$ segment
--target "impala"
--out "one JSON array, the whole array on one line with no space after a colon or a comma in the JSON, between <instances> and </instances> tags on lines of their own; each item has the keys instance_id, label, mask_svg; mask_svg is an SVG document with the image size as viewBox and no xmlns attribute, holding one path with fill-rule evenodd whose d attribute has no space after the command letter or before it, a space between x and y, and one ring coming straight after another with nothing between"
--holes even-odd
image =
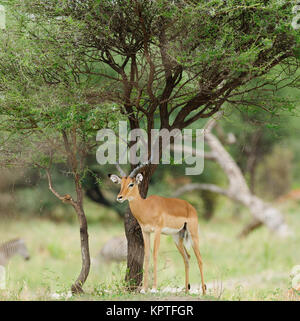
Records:
<instances>
[{"instance_id":1,"label":"impala","mask_svg":"<svg viewBox=\"0 0 300 321\"><path fill-rule=\"evenodd\" d=\"M206 286L204 283L202 260L199 249L199 236L197 212L193 206L184 200L173 198L167 198L155 195L151 195L145 199L141 197L138 186L143 181L143 175L139 173L145 164L138 166L127 176L117 163L116 166L120 173L121 177L113 174L108 175L112 182L122 185L120 191L117 197L117 201L122 202L128 200L131 211L141 227L144 241L144 248L145 252L144 261L144 278L142 292L146 292L148 288L149 260L150 256L150 234L154 232L153 263L154 269L153 286L152 291L155 292L157 288L157 259L160 242L160 234L172 235L178 250L183 258L185 267L185 289L187 293L190 288L189 279L189 262L190 256L187 251L185 245L191 242L197 260L200 271L203 295L206 291Z\"/></svg>"}]
</instances>

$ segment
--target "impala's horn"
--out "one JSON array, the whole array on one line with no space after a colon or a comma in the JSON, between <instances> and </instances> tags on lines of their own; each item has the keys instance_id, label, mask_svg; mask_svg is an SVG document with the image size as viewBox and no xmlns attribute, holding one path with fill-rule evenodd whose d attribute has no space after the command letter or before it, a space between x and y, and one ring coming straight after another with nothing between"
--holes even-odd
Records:
<instances>
[{"instance_id":1,"label":"impala's horn","mask_svg":"<svg viewBox=\"0 0 300 321\"><path fill-rule=\"evenodd\" d=\"M126 174L122 169L119 164L120 163L116 163L115 165L119 172L121 176L122 177L126 177Z\"/></svg>"},{"instance_id":2,"label":"impala's horn","mask_svg":"<svg viewBox=\"0 0 300 321\"><path fill-rule=\"evenodd\" d=\"M141 169L150 164L151 164L151 162L152 156L147 162L143 163L138 166L130 173L129 177L133 178L134 177L141 171Z\"/></svg>"}]
</instances>

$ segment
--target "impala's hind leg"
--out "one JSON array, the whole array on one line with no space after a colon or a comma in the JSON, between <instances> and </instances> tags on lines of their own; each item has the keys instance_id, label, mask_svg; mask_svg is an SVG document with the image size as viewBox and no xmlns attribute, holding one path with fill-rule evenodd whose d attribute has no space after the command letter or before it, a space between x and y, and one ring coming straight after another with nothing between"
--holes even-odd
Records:
<instances>
[{"instance_id":1,"label":"impala's hind leg","mask_svg":"<svg viewBox=\"0 0 300 321\"><path fill-rule=\"evenodd\" d=\"M189 259L190 257L185 248L183 244L183 238L176 236L174 239L176 246L178 250L182 256L184 261L185 269L185 291L187 294L190 288L189 279Z\"/></svg>"},{"instance_id":2,"label":"impala's hind leg","mask_svg":"<svg viewBox=\"0 0 300 321\"><path fill-rule=\"evenodd\" d=\"M189 261L191 257L190 256L190 255L187 250L185 246L183 246L184 248L185 253L188 258Z\"/></svg>"},{"instance_id":3,"label":"impala's hind leg","mask_svg":"<svg viewBox=\"0 0 300 321\"><path fill-rule=\"evenodd\" d=\"M201 277L202 289L203 295L207 294L206 293L206 286L204 282L203 269L203 264L199 248L199 243L198 228L198 224L194 224L192 225L188 225L188 229L190 233L190 235L192 239L192 245L195 255L196 256L200 272Z\"/></svg>"},{"instance_id":4,"label":"impala's hind leg","mask_svg":"<svg viewBox=\"0 0 300 321\"><path fill-rule=\"evenodd\" d=\"M193 249L197 259L200 272L201 276L202 290L204 296L206 293L206 286L204 282L203 269L203 265L202 260L199 249L199 245L197 244L198 240L196 239L194 240L193 238L193 242L195 245L193 244Z\"/></svg>"}]
</instances>

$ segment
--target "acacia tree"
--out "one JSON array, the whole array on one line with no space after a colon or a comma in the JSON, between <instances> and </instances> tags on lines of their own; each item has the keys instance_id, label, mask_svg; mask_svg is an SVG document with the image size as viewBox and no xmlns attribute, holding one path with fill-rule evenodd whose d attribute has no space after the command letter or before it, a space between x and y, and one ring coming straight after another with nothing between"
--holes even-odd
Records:
<instances>
[{"instance_id":1,"label":"acacia tree","mask_svg":"<svg viewBox=\"0 0 300 321\"><path fill-rule=\"evenodd\" d=\"M38 99L28 96L37 94L30 84L21 97L11 89L3 95L5 100L0 102L0 167L35 167L45 173L48 181L50 191L62 202L70 204L74 209L77 215L79 225L82 266L79 275L71 288L73 294L83 293L82 287L88 277L90 269L90 258L87 221L84 209L83 194L84 196L83 181L89 173L86 163L86 158L88 154L96 150L95 133L102 127L111 126L112 119L111 115L116 116L110 109L105 110L97 106L89 105L80 100L77 94L69 88L61 93L63 97L54 89ZM74 185L74 191L63 191L53 182L51 172L54 164L63 164ZM106 122L109 117L110 122Z\"/></svg>"},{"instance_id":2,"label":"acacia tree","mask_svg":"<svg viewBox=\"0 0 300 321\"><path fill-rule=\"evenodd\" d=\"M83 197L84 193L82 183L88 172L85 161L87 154L94 150L96 146L94 136L89 136L86 132L89 122L89 116L95 115L95 108L91 106L83 106L77 101L71 106L65 105L60 101L61 106L54 111L48 104L48 100L39 103L35 102L29 106L27 102L21 102L17 99L6 99L11 97L5 96L5 104L1 102L0 123L0 142L1 146L0 153L0 166L11 167L35 167L46 173L50 190L59 200L72 206L77 214L80 232L80 241L82 265L79 275L71 288L73 295L83 292L82 287L88 276L90 269L90 259L87 221L84 209ZM53 182L51 172L54 164L63 164L69 177L73 181L75 191L63 191ZM103 109L100 117L94 117L98 125L106 127L107 123L103 118Z\"/></svg>"},{"instance_id":3,"label":"acacia tree","mask_svg":"<svg viewBox=\"0 0 300 321\"><path fill-rule=\"evenodd\" d=\"M131 129L145 128L148 134L148 149L150 153L151 139L150 132L155 126L161 129L182 129L202 118L208 118L218 111L226 101L239 102L244 94L268 86L276 89L284 77L294 82L293 74L297 65L295 54L298 41L296 31L291 28L292 14L291 4L273 0L247 0L242 3L238 0L218 1L114 0L59 1L55 0L10 1L18 15L22 15L20 22L21 30L48 56L48 45L55 44L57 56L67 60L70 72L78 79L80 75L93 76L95 86L89 91L94 100L114 102L127 118ZM143 250L143 241L141 229L129 210L125 217L125 229L128 242L128 255L126 279L135 287L142 282ZM143 168L144 180L140 187L141 196L146 197L149 181L158 165L150 164ZM56 66L51 66L45 76L48 81L55 81ZM281 67L270 78L269 71L277 65ZM43 32L36 31L36 26L43 26Z\"/></svg>"},{"instance_id":4,"label":"acacia tree","mask_svg":"<svg viewBox=\"0 0 300 321\"><path fill-rule=\"evenodd\" d=\"M83 181L89 173L86 162L87 154L95 152L96 146L95 136L98 130L109 126L113 128L120 116L118 112L112 112L112 106L103 104L93 103L87 99L87 93L89 82L86 78L84 83L74 77L64 60L55 57L55 50L54 46L48 46L48 53L52 51L52 55L43 55L42 48L32 46L30 39L17 32L13 18L9 24L8 30L0 34L0 147L0 167L7 166L35 167L45 173L48 180L50 190L60 201L70 204L76 212L79 224L82 266L79 275L73 284L71 288L73 294L84 292L82 287L88 276L90 268L90 259L87 221L84 209L83 198ZM53 182L51 172L53 165L58 163L63 165L74 185L74 191L63 191ZM60 71L55 73L55 82L50 70L53 65ZM41 57L44 64L40 67Z\"/></svg>"}]
</instances>

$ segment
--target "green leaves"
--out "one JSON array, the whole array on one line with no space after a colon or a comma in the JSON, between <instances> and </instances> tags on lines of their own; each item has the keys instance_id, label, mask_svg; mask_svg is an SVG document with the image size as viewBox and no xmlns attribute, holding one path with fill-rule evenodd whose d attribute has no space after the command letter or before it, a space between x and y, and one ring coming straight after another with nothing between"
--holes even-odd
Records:
<instances>
[{"instance_id":1,"label":"green leaves","mask_svg":"<svg viewBox=\"0 0 300 321\"><path fill-rule=\"evenodd\" d=\"M206 111L212 112L216 106L238 92L247 82L267 74L275 65L294 55L299 58L298 33L290 27L293 16L290 4L282 5L276 0L265 1L261 0L193 1L140 0L136 2L119 0L85 1L31 0L19 1L13 0L8 7L10 29L6 34L0 34L0 84L4 99L0 103L3 122L0 126L12 132L25 131L33 133L46 131L48 136L56 137L58 132L75 130L84 143L91 143L97 130L103 127L115 128L118 119L122 118L120 110L126 114L126 118L142 126L148 121L147 117L154 117L169 124L188 105L187 115L194 115L208 103ZM160 110L161 100L166 102L167 112ZM263 99L262 107L273 111ZM269 79L268 83L276 82L276 77ZM170 119L160 119L161 115ZM281 108L288 110L289 106Z\"/></svg>"},{"instance_id":2,"label":"green leaves","mask_svg":"<svg viewBox=\"0 0 300 321\"><path fill-rule=\"evenodd\" d=\"M300 59L300 47L297 47L293 49L293 52L295 56L299 61Z\"/></svg>"}]
</instances>

